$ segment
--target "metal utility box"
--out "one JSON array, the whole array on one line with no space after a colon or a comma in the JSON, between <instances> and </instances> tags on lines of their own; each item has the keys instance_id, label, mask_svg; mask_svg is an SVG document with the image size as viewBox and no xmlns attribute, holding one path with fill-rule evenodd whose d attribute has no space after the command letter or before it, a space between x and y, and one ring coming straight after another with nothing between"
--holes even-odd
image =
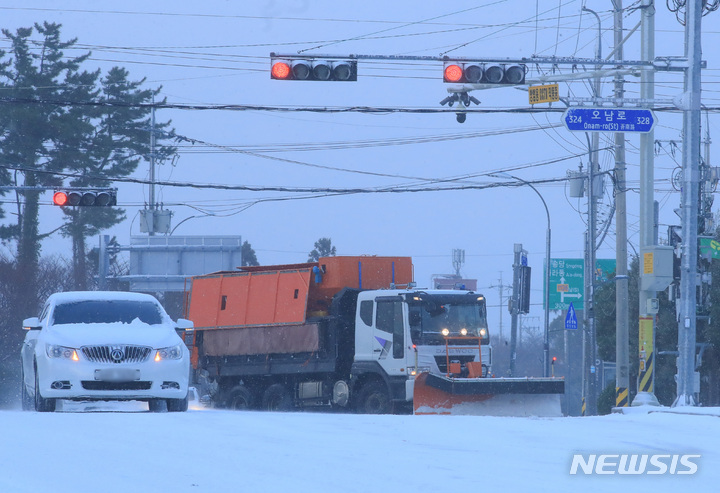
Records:
<instances>
[{"instance_id":1,"label":"metal utility box","mask_svg":"<svg viewBox=\"0 0 720 493\"><path fill-rule=\"evenodd\" d=\"M673 248L670 246L655 245L641 249L641 262L640 269L641 289L647 291L661 291L666 289L673 281Z\"/></svg>"}]
</instances>

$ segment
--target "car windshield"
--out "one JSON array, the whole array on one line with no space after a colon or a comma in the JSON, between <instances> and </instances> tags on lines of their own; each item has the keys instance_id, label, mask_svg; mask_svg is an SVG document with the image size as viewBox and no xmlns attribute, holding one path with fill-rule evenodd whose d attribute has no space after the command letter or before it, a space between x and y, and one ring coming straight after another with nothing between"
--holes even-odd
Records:
<instances>
[{"instance_id":1,"label":"car windshield","mask_svg":"<svg viewBox=\"0 0 720 493\"><path fill-rule=\"evenodd\" d=\"M145 323L153 325L163 323L163 318L160 309L155 303L146 301L118 300L80 300L56 305L53 316L53 325L92 323L130 323L137 319Z\"/></svg>"}]
</instances>

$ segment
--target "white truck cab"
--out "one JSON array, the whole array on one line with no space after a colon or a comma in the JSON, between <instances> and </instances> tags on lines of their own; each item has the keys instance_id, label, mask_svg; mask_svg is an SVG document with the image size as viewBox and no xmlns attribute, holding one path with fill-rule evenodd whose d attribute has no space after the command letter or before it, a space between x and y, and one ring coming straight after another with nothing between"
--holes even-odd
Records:
<instances>
[{"instance_id":1,"label":"white truck cab","mask_svg":"<svg viewBox=\"0 0 720 493\"><path fill-rule=\"evenodd\" d=\"M357 385L362 375L372 371L383 376L383 380L388 387L391 401L412 401L414 376L420 372L425 371L436 374L446 374L452 371L467 374L467 362L482 362L482 377L491 373L492 353L489 341L485 299L482 295L469 291L412 289L414 290L381 290L363 291L358 294L355 327L355 360L353 366L353 377Z\"/></svg>"}]
</instances>

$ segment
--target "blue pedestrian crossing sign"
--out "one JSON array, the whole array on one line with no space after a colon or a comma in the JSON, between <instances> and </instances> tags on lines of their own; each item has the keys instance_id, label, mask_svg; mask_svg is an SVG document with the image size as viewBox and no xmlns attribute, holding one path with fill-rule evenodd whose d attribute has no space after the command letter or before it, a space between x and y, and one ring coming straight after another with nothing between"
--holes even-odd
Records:
<instances>
[{"instance_id":1,"label":"blue pedestrian crossing sign","mask_svg":"<svg viewBox=\"0 0 720 493\"><path fill-rule=\"evenodd\" d=\"M578 324L577 315L572 303L570 303L565 320L565 330L575 330L578 328Z\"/></svg>"}]
</instances>

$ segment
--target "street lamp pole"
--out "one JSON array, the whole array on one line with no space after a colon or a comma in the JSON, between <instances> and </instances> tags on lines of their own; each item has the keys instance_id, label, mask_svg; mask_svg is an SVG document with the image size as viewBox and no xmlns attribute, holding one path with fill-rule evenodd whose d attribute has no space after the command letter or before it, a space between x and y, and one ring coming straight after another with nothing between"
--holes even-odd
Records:
<instances>
[{"instance_id":1,"label":"street lamp pole","mask_svg":"<svg viewBox=\"0 0 720 493\"><path fill-rule=\"evenodd\" d=\"M551 222L549 210L546 202L543 197L533 184L519 177L505 173L498 173L490 176L509 177L516 180L530 187L539 197L545 209L547 218L545 268L545 285L543 305L544 305L544 323L543 346L543 377L550 377L549 338L549 301L550 293L549 289L550 281L551 241Z\"/></svg>"}]
</instances>

